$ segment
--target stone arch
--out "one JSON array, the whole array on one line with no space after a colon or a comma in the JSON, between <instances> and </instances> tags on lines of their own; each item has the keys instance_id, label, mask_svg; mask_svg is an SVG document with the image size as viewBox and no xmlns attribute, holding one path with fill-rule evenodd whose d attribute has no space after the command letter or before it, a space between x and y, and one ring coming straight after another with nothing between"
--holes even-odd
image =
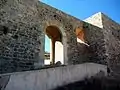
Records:
<instances>
[{"instance_id":1,"label":"stone arch","mask_svg":"<svg viewBox=\"0 0 120 90\"><path fill-rule=\"evenodd\" d=\"M54 39L57 41L63 42L61 41L62 39L62 33L61 33L59 28L53 25L50 25L49 27L48 25L45 31L45 32L49 38Z\"/></svg>"},{"instance_id":2,"label":"stone arch","mask_svg":"<svg viewBox=\"0 0 120 90\"><path fill-rule=\"evenodd\" d=\"M46 28L49 27L56 27L54 28L58 29L62 36L61 41L60 41L63 45L63 56L64 62L62 63L66 64L68 59L67 54L67 43L66 34L64 30L63 25L57 21L51 20L53 21L47 21L47 22L43 24L43 28L45 35L46 33ZM59 41L58 39L57 41Z\"/></svg>"},{"instance_id":3,"label":"stone arch","mask_svg":"<svg viewBox=\"0 0 120 90\"><path fill-rule=\"evenodd\" d=\"M42 26L45 33L46 28L49 26L57 26L55 27L59 28L60 31L64 38L65 36L66 38L66 34L64 28L63 29L64 25L63 24L55 20L50 20L46 22L43 22L43 26Z\"/></svg>"}]
</instances>

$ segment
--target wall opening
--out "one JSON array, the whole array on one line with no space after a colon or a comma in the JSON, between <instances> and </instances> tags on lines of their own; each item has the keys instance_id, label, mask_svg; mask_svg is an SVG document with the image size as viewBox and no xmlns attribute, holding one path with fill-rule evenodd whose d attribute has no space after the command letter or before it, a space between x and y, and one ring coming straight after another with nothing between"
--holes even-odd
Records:
<instances>
[{"instance_id":1,"label":"wall opening","mask_svg":"<svg viewBox=\"0 0 120 90\"><path fill-rule=\"evenodd\" d=\"M85 41L85 36L83 28L76 28L75 33L77 37L77 41L78 43L82 43L88 46L89 46Z\"/></svg>"},{"instance_id":2,"label":"wall opening","mask_svg":"<svg viewBox=\"0 0 120 90\"><path fill-rule=\"evenodd\" d=\"M85 41L84 38L84 33L83 29L79 28L78 29L77 27L75 32L77 37L78 38L82 41L84 42Z\"/></svg>"},{"instance_id":3,"label":"wall opening","mask_svg":"<svg viewBox=\"0 0 120 90\"><path fill-rule=\"evenodd\" d=\"M45 65L49 65L50 63L50 42L51 42L50 38L46 35L45 36L45 44L44 51L45 49L44 54L44 58L45 60L44 61Z\"/></svg>"},{"instance_id":4,"label":"wall opening","mask_svg":"<svg viewBox=\"0 0 120 90\"><path fill-rule=\"evenodd\" d=\"M49 47L50 45L50 64L55 64L56 63L56 59L58 62L59 60L57 60L58 57L60 55L59 50L60 48L59 47L63 45L61 45L62 43L62 35L58 27L54 26L48 26L45 31L46 34L50 40ZM60 53L63 54L63 53L64 52ZM61 51L63 51L62 49ZM58 44L58 42L59 42L59 43ZM61 44L60 45L60 43L61 43ZM63 48L63 47L62 46L62 48ZM63 56L63 55L62 54L62 56Z\"/></svg>"}]
</instances>

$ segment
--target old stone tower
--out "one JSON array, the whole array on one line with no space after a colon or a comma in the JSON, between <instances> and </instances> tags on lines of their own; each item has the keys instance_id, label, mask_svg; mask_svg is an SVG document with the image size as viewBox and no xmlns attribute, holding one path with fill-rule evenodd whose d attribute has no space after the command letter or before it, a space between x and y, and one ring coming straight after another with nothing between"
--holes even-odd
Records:
<instances>
[{"instance_id":1,"label":"old stone tower","mask_svg":"<svg viewBox=\"0 0 120 90\"><path fill-rule=\"evenodd\" d=\"M120 25L112 20L108 17L102 13L98 13L89 18L84 21L82 21L76 18L66 14L65 13L45 4L40 2L37 0L0 0L0 73L6 73L20 71L29 70L33 70L41 67L44 66L44 50L45 34L51 39L52 45L52 51L51 58L53 65L55 61L55 54L59 54L59 49L60 48L55 48L55 44L56 42L60 42L63 46L63 62L65 65L76 64L87 62L92 62L96 63L105 64L109 66L112 70L116 71L119 69L120 63ZM59 47L59 43L58 46Z\"/></svg>"}]
</instances>

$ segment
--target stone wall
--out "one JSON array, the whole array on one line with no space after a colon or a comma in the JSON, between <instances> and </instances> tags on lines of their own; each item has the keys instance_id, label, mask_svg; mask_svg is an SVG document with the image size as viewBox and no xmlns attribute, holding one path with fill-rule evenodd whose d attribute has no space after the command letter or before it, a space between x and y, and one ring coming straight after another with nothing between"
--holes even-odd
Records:
<instances>
[{"instance_id":1,"label":"stone wall","mask_svg":"<svg viewBox=\"0 0 120 90\"><path fill-rule=\"evenodd\" d=\"M104 39L105 55L104 55L106 59L105 60L105 61L108 66L109 67L110 67L114 74L119 74L120 72L119 73L120 65L120 24L119 24L111 19L107 16L104 14L100 12L101 13L98 13L92 16L85 20L85 21L90 23L99 27L99 25L101 29L102 27L102 31L104 36L103 35Z\"/></svg>"},{"instance_id":2,"label":"stone wall","mask_svg":"<svg viewBox=\"0 0 120 90\"><path fill-rule=\"evenodd\" d=\"M85 38L86 42L89 46L88 47L88 53L87 57L89 57L87 61L85 62L93 62L102 64L106 64L106 57L105 52L106 54L105 45L105 41L103 31L103 29L99 28L88 23L83 22L85 23L83 25L85 32Z\"/></svg>"},{"instance_id":3,"label":"stone wall","mask_svg":"<svg viewBox=\"0 0 120 90\"><path fill-rule=\"evenodd\" d=\"M64 51L64 60L66 61L64 61L66 65L69 64L73 64L73 61L78 60L77 44L76 35L75 37L74 29L74 25L70 22L73 22L73 19L75 22L75 18L72 17L58 10L47 5L43 3L40 3L38 7L39 14L41 22L42 22L42 24L43 28L42 26L43 31L45 31L47 27L48 26L52 26L52 25L57 27L61 30L60 31L62 34L63 39L62 40ZM80 22L79 24L81 24Z\"/></svg>"},{"instance_id":4,"label":"stone wall","mask_svg":"<svg viewBox=\"0 0 120 90\"><path fill-rule=\"evenodd\" d=\"M108 65L112 70L113 72L117 74L118 73L120 73L119 68L120 70L120 24L117 23L108 17L106 15L102 14L102 20L104 32L104 36L106 41L105 40L106 44L106 48L107 60Z\"/></svg>"},{"instance_id":5,"label":"stone wall","mask_svg":"<svg viewBox=\"0 0 120 90\"><path fill-rule=\"evenodd\" d=\"M0 0L0 73L4 73L8 72L19 71L28 70L36 68L39 66L41 66L43 63L43 49L42 49L44 45L43 40L43 33L41 27L40 20L38 14L37 8L36 6L37 2L35 0L29 1L31 0Z\"/></svg>"},{"instance_id":6,"label":"stone wall","mask_svg":"<svg viewBox=\"0 0 120 90\"><path fill-rule=\"evenodd\" d=\"M42 20L43 24L42 26L45 26L54 25L61 29L61 31L63 35L63 44L64 50L62 51L66 51L63 53L67 53L67 57L66 55L64 59L66 64L77 64L85 62L93 62L105 64L107 63L103 60L106 58L105 53L105 43L104 38L103 31L102 29L85 22L82 21L76 18L66 14L65 13L58 10L49 6L44 4L45 3L40 3L39 8L40 16ZM86 43L89 43L90 45L86 50L84 46L80 45L77 41L77 36L76 38L75 32L76 28L77 28L80 27L84 28L84 31L86 35L85 37ZM81 51L85 51L85 50L87 51L83 54ZM47 24L47 25L45 24L46 22ZM44 27L43 29L45 29ZM87 55L84 55L85 54Z\"/></svg>"},{"instance_id":7,"label":"stone wall","mask_svg":"<svg viewBox=\"0 0 120 90\"><path fill-rule=\"evenodd\" d=\"M45 40L46 28L49 26L55 26L59 29L62 34L62 42L64 50L64 62L66 65L73 64L77 64L85 62L92 62L105 64L105 60L104 59L106 58L105 54L106 52L105 47L105 43L103 29L99 28L88 23L82 21L76 18L66 14L65 13L47 5L36 0L31 1L27 0L1 0L0 3L0 62L0 73L13 72L18 71L29 70L39 68L44 65L44 46ZM75 33L76 28L80 28L78 27L83 27L85 34L85 43L89 44L89 48L84 48L86 47L80 45L77 41L77 37ZM83 53L80 51L85 51L85 50L88 51Z\"/></svg>"}]
</instances>

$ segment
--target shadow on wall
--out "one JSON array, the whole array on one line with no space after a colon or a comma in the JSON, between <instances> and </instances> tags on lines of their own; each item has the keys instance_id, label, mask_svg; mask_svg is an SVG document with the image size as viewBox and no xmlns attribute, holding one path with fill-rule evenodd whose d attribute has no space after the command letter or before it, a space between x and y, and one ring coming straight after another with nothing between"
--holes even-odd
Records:
<instances>
[{"instance_id":1,"label":"shadow on wall","mask_svg":"<svg viewBox=\"0 0 120 90\"><path fill-rule=\"evenodd\" d=\"M89 46L86 45L82 43L78 42L77 41L78 50L81 63L86 62L88 62L90 54L90 51L89 48L90 50Z\"/></svg>"},{"instance_id":2,"label":"shadow on wall","mask_svg":"<svg viewBox=\"0 0 120 90\"><path fill-rule=\"evenodd\" d=\"M90 45L86 43L84 30L81 26L80 28L76 28L75 32L77 40L77 44L79 56L79 62L77 63L91 62L93 61L89 58L92 57L93 53L91 49L90 50Z\"/></svg>"},{"instance_id":3,"label":"shadow on wall","mask_svg":"<svg viewBox=\"0 0 120 90\"><path fill-rule=\"evenodd\" d=\"M59 87L53 90L120 90L120 80L116 79L109 78L105 77L99 78L91 77L93 78L82 80L84 81L81 81L73 83L60 87Z\"/></svg>"},{"instance_id":4,"label":"shadow on wall","mask_svg":"<svg viewBox=\"0 0 120 90\"><path fill-rule=\"evenodd\" d=\"M80 58L79 62L80 61L79 63L91 62L98 63L96 59L94 58L96 58L95 53L95 52L91 46L92 45L89 45L86 43L77 38L77 43L79 55L79 60Z\"/></svg>"},{"instance_id":5,"label":"shadow on wall","mask_svg":"<svg viewBox=\"0 0 120 90\"><path fill-rule=\"evenodd\" d=\"M7 76L0 76L0 90L5 90L5 88L9 81L10 77L9 75Z\"/></svg>"}]
</instances>

